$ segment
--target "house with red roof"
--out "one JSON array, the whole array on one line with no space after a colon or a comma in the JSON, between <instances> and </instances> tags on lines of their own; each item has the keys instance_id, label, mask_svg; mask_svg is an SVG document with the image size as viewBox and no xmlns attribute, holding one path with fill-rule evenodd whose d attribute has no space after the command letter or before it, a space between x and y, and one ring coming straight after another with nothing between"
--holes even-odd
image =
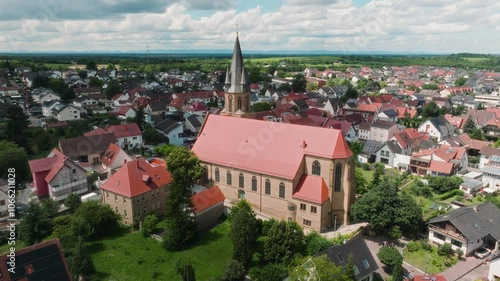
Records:
<instances>
[{"instance_id":1,"label":"house with red roof","mask_svg":"<svg viewBox=\"0 0 500 281\"><path fill-rule=\"evenodd\" d=\"M226 198L218 186L214 186L212 187L206 188L199 192L195 193L192 197L193 206L193 210L195 215L195 221L198 230L206 229L216 224L218 220L224 212L224 202Z\"/></svg>"},{"instance_id":2,"label":"house with red roof","mask_svg":"<svg viewBox=\"0 0 500 281\"><path fill-rule=\"evenodd\" d=\"M109 175L110 175L115 172L115 170L123 166L123 164L127 162L132 160L132 158L119 146L113 143L112 143L104 153L101 160L102 165L103 169L107 171Z\"/></svg>"},{"instance_id":3,"label":"house with red roof","mask_svg":"<svg viewBox=\"0 0 500 281\"><path fill-rule=\"evenodd\" d=\"M457 171L464 171L468 165L468 156L465 148L461 147L452 147L444 145L438 148L429 149L414 153L412 153L410 160L410 171L418 175L448 176L454 175Z\"/></svg>"},{"instance_id":4,"label":"house with red roof","mask_svg":"<svg viewBox=\"0 0 500 281\"><path fill-rule=\"evenodd\" d=\"M128 161L120 168L107 180L101 186L102 191L101 195L103 204L107 204L121 216L124 223L131 225L135 219L143 220L145 216L153 213L159 215L164 214L166 198L169 192L168 185L172 179L171 174L163 167L150 165L145 159L135 159L137 160Z\"/></svg>"},{"instance_id":5,"label":"house with red roof","mask_svg":"<svg viewBox=\"0 0 500 281\"><path fill-rule=\"evenodd\" d=\"M129 124L114 125L95 129L84 134L84 136L96 136L108 134L113 134L116 139L116 144L120 147L129 150L135 148L140 148L143 144L142 132L139 127L136 123L127 123Z\"/></svg>"},{"instance_id":6,"label":"house with red roof","mask_svg":"<svg viewBox=\"0 0 500 281\"><path fill-rule=\"evenodd\" d=\"M136 114L135 110L131 107L129 106L116 106L110 113L111 115L115 115L119 117L118 118L125 120L129 118L135 118Z\"/></svg>"},{"instance_id":7,"label":"house with red roof","mask_svg":"<svg viewBox=\"0 0 500 281\"><path fill-rule=\"evenodd\" d=\"M279 219L296 221L300 225L310 230L324 231L349 222L349 211L355 197L355 184L352 153L340 130L283 123L214 115L208 115L195 143L191 150L197 155L207 172L207 186L217 185L229 202L245 198L257 212Z\"/></svg>"},{"instance_id":8,"label":"house with red roof","mask_svg":"<svg viewBox=\"0 0 500 281\"><path fill-rule=\"evenodd\" d=\"M56 149L53 149L51 153L45 158L28 161L33 180L32 186L36 189L36 193L38 197L49 197L57 201L61 201L67 198L71 193L78 194L88 193L89 189L87 183L87 171L77 163Z\"/></svg>"}]
</instances>

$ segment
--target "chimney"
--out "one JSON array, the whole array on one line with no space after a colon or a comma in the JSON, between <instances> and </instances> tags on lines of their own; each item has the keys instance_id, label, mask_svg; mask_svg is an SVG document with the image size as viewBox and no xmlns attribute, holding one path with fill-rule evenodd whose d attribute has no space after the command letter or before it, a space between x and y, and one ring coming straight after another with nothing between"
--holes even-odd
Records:
<instances>
[{"instance_id":1,"label":"chimney","mask_svg":"<svg viewBox=\"0 0 500 281\"><path fill-rule=\"evenodd\" d=\"M300 147L300 148L304 149L308 146L307 145L306 141L302 141L302 143Z\"/></svg>"},{"instance_id":2,"label":"chimney","mask_svg":"<svg viewBox=\"0 0 500 281\"><path fill-rule=\"evenodd\" d=\"M124 164L128 163L127 162L127 159L124 159Z\"/></svg>"}]
</instances>

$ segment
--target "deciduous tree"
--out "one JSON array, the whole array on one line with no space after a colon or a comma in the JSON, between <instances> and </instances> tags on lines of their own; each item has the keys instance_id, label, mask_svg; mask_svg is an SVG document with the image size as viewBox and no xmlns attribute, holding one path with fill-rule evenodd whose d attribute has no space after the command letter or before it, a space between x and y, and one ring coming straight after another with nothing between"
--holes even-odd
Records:
<instances>
[{"instance_id":1,"label":"deciduous tree","mask_svg":"<svg viewBox=\"0 0 500 281\"><path fill-rule=\"evenodd\" d=\"M295 222L291 221L289 222L281 221L274 224L269 230L267 239L264 245L264 259L269 263L282 263L289 264L296 255L303 255L305 251L304 234L302 228Z\"/></svg>"},{"instance_id":2,"label":"deciduous tree","mask_svg":"<svg viewBox=\"0 0 500 281\"><path fill-rule=\"evenodd\" d=\"M51 232L52 225L50 220L47 215L44 211L41 205L31 202L30 202L27 209L24 214L23 217L20 221L19 228L19 240L23 242L27 246L35 244L40 242L44 238L48 236Z\"/></svg>"},{"instance_id":3,"label":"deciduous tree","mask_svg":"<svg viewBox=\"0 0 500 281\"><path fill-rule=\"evenodd\" d=\"M64 202L65 207L67 207L71 213L74 213L78 207L79 207L82 202L80 196L79 196L76 194L72 193L68 195Z\"/></svg>"},{"instance_id":4,"label":"deciduous tree","mask_svg":"<svg viewBox=\"0 0 500 281\"><path fill-rule=\"evenodd\" d=\"M236 209L231 208L231 228L229 236L233 245L233 259L238 261L246 268L249 266L252 258L258 233L257 232L257 222L255 214L251 208L250 204L247 201L243 200L237 203Z\"/></svg>"},{"instance_id":5,"label":"deciduous tree","mask_svg":"<svg viewBox=\"0 0 500 281\"><path fill-rule=\"evenodd\" d=\"M305 92L306 90L307 81L303 74L298 74L296 75L295 75L292 81L292 88L293 92Z\"/></svg>"}]
</instances>

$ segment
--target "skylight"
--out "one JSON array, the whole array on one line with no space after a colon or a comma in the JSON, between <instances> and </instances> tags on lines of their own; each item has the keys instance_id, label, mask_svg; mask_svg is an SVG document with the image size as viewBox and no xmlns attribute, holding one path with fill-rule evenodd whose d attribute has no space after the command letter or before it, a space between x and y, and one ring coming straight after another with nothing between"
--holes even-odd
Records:
<instances>
[{"instance_id":1,"label":"skylight","mask_svg":"<svg viewBox=\"0 0 500 281\"><path fill-rule=\"evenodd\" d=\"M366 269L368 269L370 266L369 262L366 260L364 260L362 261L365 268Z\"/></svg>"},{"instance_id":2,"label":"skylight","mask_svg":"<svg viewBox=\"0 0 500 281\"><path fill-rule=\"evenodd\" d=\"M360 272L357 266L356 265L352 266L354 267L354 271L355 275L358 275Z\"/></svg>"},{"instance_id":3,"label":"skylight","mask_svg":"<svg viewBox=\"0 0 500 281\"><path fill-rule=\"evenodd\" d=\"M344 259L341 253L337 254L337 257L340 263L344 263L345 260Z\"/></svg>"}]
</instances>

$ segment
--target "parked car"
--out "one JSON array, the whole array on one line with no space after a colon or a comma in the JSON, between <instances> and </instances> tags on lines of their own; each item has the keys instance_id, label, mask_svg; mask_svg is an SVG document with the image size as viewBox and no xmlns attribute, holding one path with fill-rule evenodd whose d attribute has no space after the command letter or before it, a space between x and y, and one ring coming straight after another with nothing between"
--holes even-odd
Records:
<instances>
[{"instance_id":1,"label":"parked car","mask_svg":"<svg viewBox=\"0 0 500 281\"><path fill-rule=\"evenodd\" d=\"M479 248L479 249L475 251L475 256L478 258L482 259L488 256L491 252L492 251L484 247L483 247Z\"/></svg>"}]
</instances>

